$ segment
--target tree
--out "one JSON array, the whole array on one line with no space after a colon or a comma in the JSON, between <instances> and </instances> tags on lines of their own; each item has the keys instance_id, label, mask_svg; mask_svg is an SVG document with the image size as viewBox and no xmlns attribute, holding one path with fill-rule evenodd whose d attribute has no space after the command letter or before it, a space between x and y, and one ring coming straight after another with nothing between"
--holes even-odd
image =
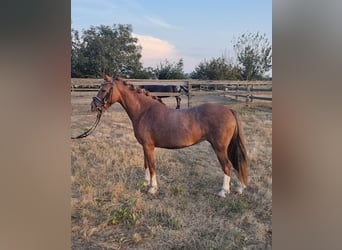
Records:
<instances>
[{"instance_id":1,"label":"tree","mask_svg":"<svg viewBox=\"0 0 342 250\"><path fill-rule=\"evenodd\" d=\"M84 76L83 75L83 66L81 65L84 65L86 61L86 58L80 53L81 47L82 46L81 43L79 35L79 32L76 30L72 29L72 31L71 35L72 39L71 44L72 44L71 51L71 76L76 78Z\"/></svg>"},{"instance_id":2,"label":"tree","mask_svg":"<svg viewBox=\"0 0 342 250\"><path fill-rule=\"evenodd\" d=\"M268 71L272 68L272 48L271 44L267 38L265 34L261 34L258 32L255 34L251 33L243 34L239 37L233 46L235 50L239 67L241 74L243 80L256 80L264 78L264 73Z\"/></svg>"},{"instance_id":3,"label":"tree","mask_svg":"<svg viewBox=\"0 0 342 250\"><path fill-rule=\"evenodd\" d=\"M135 71L134 78L139 79L156 79L155 71L156 70L151 67L146 67L148 68L144 68L136 72Z\"/></svg>"},{"instance_id":4,"label":"tree","mask_svg":"<svg viewBox=\"0 0 342 250\"><path fill-rule=\"evenodd\" d=\"M141 55L141 47L137 45L138 38L132 37L132 26L130 25L114 24L112 27L103 25L96 27L92 26L87 30L83 31L82 42L79 38L78 32L73 32L72 40L72 76L93 77L99 77L104 73L116 76L132 77L143 69L140 61Z\"/></svg>"},{"instance_id":5,"label":"tree","mask_svg":"<svg viewBox=\"0 0 342 250\"><path fill-rule=\"evenodd\" d=\"M166 59L164 63L160 63L160 64L154 71L155 75L157 79L184 79L186 78L183 70L183 59L180 59L178 63L174 63L174 64L171 63L167 60Z\"/></svg>"},{"instance_id":6,"label":"tree","mask_svg":"<svg viewBox=\"0 0 342 250\"><path fill-rule=\"evenodd\" d=\"M191 78L195 79L208 80L233 80L238 79L238 72L237 67L232 64L233 63L228 63L226 59L222 57L218 57L220 58L214 58L209 61L204 60L204 62L201 62L195 69L193 73L192 71Z\"/></svg>"}]
</instances>

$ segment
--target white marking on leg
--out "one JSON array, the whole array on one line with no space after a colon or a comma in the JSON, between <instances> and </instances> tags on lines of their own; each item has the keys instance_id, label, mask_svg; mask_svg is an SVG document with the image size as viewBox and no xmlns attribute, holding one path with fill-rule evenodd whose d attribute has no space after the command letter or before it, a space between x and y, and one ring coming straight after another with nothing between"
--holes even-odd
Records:
<instances>
[{"instance_id":1,"label":"white marking on leg","mask_svg":"<svg viewBox=\"0 0 342 250\"><path fill-rule=\"evenodd\" d=\"M145 187L150 185L150 173L149 168L146 168L145 171L145 178L144 185Z\"/></svg>"},{"instance_id":2,"label":"white marking on leg","mask_svg":"<svg viewBox=\"0 0 342 250\"><path fill-rule=\"evenodd\" d=\"M157 182L156 175L154 174L151 179L151 187L148 192L149 192L149 193L154 195L156 192L158 188L157 186Z\"/></svg>"},{"instance_id":3,"label":"white marking on leg","mask_svg":"<svg viewBox=\"0 0 342 250\"><path fill-rule=\"evenodd\" d=\"M229 176L225 174L224 173L223 184L221 191L217 194L217 195L221 197L225 197L227 196L225 195L230 193L230 176Z\"/></svg>"},{"instance_id":4,"label":"white marking on leg","mask_svg":"<svg viewBox=\"0 0 342 250\"><path fill-rule=\"evenodd\" d=\"M152 177L152 182L151 183L152 187L157 187L157 181L155 173Z\"/></svg>"}]
</instances>

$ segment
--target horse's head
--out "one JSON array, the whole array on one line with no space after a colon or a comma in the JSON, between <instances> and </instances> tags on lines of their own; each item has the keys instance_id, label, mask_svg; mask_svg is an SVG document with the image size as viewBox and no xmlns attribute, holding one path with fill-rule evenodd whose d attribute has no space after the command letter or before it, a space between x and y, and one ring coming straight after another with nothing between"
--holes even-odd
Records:
<instances>
[{"instance_id":1,"label":"horse's head","mask_svg":"<svg viewBox=\"0 0 342 250\"><path fill-rule=\"evenodd\" d=\"M104 83L102 83L100 88L96 96L92 98L94 99L91 103L91 110L92 112L97 111L102 111L103 109L107 109L114 103L118 101L118 95L116 92L115 86L115 82L113 80L111 76L105 75L104 78Z\"/></svg>"}]
</instances>

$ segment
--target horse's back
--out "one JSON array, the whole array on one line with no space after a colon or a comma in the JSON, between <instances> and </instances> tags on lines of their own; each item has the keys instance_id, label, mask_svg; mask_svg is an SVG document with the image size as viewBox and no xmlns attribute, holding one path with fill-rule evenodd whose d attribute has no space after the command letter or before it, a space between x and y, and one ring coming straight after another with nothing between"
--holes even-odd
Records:
<instances>
[{"instance_id":1,"label":"horse's back","mask_svg":"<svg viewBox=\"0 0 342 250\"><path fill-rule=\"evenodd\" d=\"M222 120L231 119L233 116L231 109L225 105L212 103L206 103L201 105L193 107L194 108L189 109L189 113L197 113L201 120L203 119L213 121L218 121Z\"/></svg>"}]
</instances>

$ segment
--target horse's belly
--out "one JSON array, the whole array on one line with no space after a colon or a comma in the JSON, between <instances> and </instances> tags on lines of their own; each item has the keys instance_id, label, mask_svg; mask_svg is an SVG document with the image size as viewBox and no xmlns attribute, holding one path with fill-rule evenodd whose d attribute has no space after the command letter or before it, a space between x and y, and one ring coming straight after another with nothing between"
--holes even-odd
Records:
<instances>
[{"instance_id":1,"label":"horse's belly","mask_svg":"<svg viewBox=\"0 0 342 250\"><path fill-rule=\"evenodd\" d=\"M174 144L163 144L163 143L155 145L155 146L159 148L172 149L178 149L188 147L193 145L199 142L200 142L199 140L198 142L185 144L178 144L180 143Z\"/></svg>"},{"instance_id":2,"label":"horse's belly","mask_svg":"<svg viewBox=\"0 0 342 250\"><path fill-rule=\"evenodd\" d=\"M180 136L174 135L172 136L166 136L163 138L159 138L156 140L155 141L155 146L157 147L170 149L174 149L188 147L192 145L196 144L204 140L205 139L201 136Z\"/></svg>"}]
</instances>

